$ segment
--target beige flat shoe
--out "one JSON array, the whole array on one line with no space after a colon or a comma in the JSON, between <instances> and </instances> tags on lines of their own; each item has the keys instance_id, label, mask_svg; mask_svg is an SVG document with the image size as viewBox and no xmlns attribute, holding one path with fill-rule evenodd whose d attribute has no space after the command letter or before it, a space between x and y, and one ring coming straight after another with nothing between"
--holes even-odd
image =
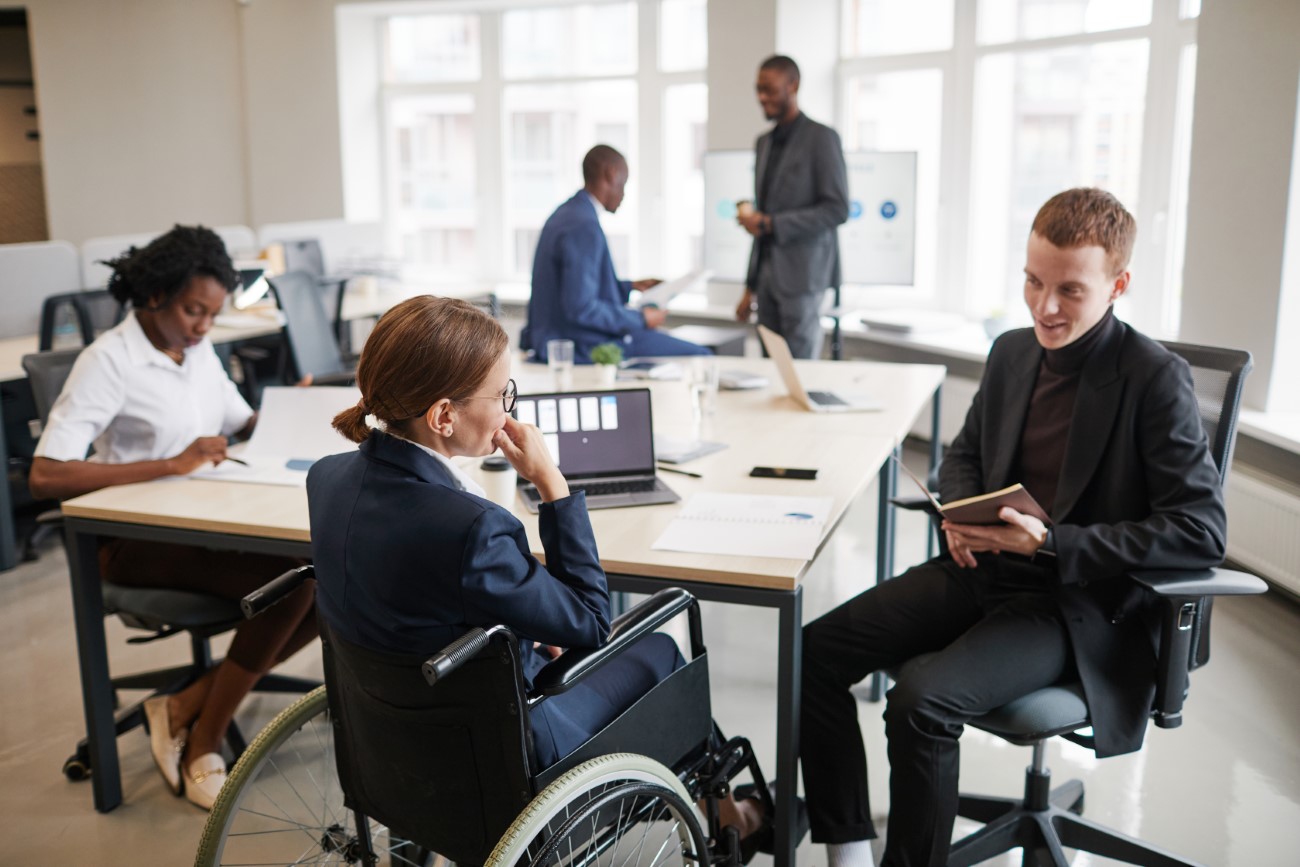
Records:
<instances>
[{"instance_id":1,"label":"beige flat shoe","mask_svg":"<svg viewBox=\"0 0 1300 867\"><path fill-rule=\"evenodd\" d=\"M184 794L189 801L206 810L210 810L215 802L226 779L227 770L225 760L217 753L207 753L200 756L190 763L186 771Z\"/></svg>"},{"instance_id":2,"label":"beige flat shoe","mask_svg":"<svg viewBox=\"0 0 1300 867\"><path fill-rule=\"evenodd\" d=\"M180 774L180 765L181 757L188 734L188 729L182 729L175 738L170 735L171 730L167 697L159 696L143 701L143 709L150 738L151 749L154 760L167 785L175 795L180 795L182 790Z\"/></svg>"}]
</instances>

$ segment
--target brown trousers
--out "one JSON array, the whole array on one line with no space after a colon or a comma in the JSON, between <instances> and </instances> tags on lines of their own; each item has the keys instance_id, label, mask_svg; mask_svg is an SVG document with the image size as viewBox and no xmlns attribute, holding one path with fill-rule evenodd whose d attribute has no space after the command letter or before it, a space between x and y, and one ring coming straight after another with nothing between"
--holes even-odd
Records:
<instances>
[{"instance_id":1,"label":"brown trousers","mask_svg":"<svg viewBox=\"0 0 1300 867\"><path fill-rule=\"evenodd\" d=\"M99 552L99 562L103 579L123 587L170 589L196 592L236 601L280 574L304 563L292 558L260 554L210 550L200 547L141 540L111 539L102 543ZM314 582L308 581L279 603L237 627L226 657L250 672L265 673L287 652L291 653L318 635L314 606Z\"/></svg>"}]
</instances>

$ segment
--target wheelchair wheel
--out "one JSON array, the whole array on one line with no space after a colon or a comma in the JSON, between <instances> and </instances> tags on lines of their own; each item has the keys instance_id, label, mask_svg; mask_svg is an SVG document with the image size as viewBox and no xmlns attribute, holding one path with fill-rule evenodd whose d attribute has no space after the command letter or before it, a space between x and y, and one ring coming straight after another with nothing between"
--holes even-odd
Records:
<instances>
[{"instance_id":1,"label":"wheelchair wheel","mask_svg":"<svg viewBox=\"0 0 1300 867\"><path fill-rule=\"evenodd\" d=\"M338 865L363 864L363 848L357 834L354 812L345 808L336 769L333 732L324 686L308 693L278 715L254 739L230 773L208 818L195 859L196 867L243 864L288 865L309 863ZM372 821L369 834L380 865L391 867L426 867L434 861L433 856L402 840L390 838L385 829Z\"/></svg>"},{"instance_id":2,"label":"wheelchair wheel","mask_svg":"<svg viewBox=\"0 0 1300 867\"><path fill-rule=\"evenodd\" d=\"M647 757L630 754L609 754L583 763L553 782L536 797L510 827L487 860L486 867L577 867L682 865L688 867L708 864L707 843L697 813L684 786L669 769Z\"/></svg>"}]
</instances>

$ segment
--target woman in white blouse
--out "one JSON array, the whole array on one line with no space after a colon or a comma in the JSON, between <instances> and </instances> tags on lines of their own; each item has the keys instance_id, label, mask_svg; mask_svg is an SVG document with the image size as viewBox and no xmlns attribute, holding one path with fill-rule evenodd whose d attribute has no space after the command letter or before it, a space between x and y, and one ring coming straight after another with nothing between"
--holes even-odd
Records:
<instances>
[{"instance_id":1,"label":"woman in white blouse","mask_svg":"<svg viewBox=\"0 0 1300 867\"><path fill-rule=\"evenodd\" d=\"M207 228L177 226L142 249L133 248L108 264L114 272L107 286L114 297L132 308L122 323L102 335L79 355L38 443L28 482L37 498L68 498L110 486L186 474L226 459L227 437L250 433L257 417L227 376L206 334L239 278L219 237ZM145 702L154 759L170 789L206 809L212 807L226 774L220 746L237 706L265 672L316 637L312 586L304 586L289 598L236 630L225 659L205 676L176 693ZM285 558L220 551L155 542L116 539L103 542L98 556L104 580L125 586L183 589L236 599L297 564Z\"/></svg>"}]
</instances>

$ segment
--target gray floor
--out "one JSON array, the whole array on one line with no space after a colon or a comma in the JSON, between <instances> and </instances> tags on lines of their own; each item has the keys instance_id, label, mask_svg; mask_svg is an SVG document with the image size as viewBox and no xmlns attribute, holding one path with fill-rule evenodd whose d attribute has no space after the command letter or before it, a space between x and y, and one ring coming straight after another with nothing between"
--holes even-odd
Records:
<instances>
[{"instance_id":1,"label":"gray floor","mask_svg":"<svg viewBox=\"0 0 1300 867\"><path fill-rule=\"evenodd\" d=\"M1264 597L1221 601L1216 607L1213 662L1195 675L1184 727L1173 731L1153 730L1141 753L1099 762L1086 751L1064 742L1051 746L1048 759L1058 781L1081 776L1087 788L1086 815L1210 864L1243 867L1300 863L1300 607L1273 594ZM89 784L66 782L59 769L83 730L65 565L61 551L48 548L39 561L0 575L0 691L4 698L0 737L0 865L177 865L191 862L205 814L166 791L149 758L146 736L138 731L120 739L125 804L106 816L93 811ZM726 731L750 736L767 768L774 760L774 614L709 604L705 611L706 639L710 649L715 716ZM874 566L875 491L865 493L805 583L805 620L810 620L869 583ZM1021 788L1028 752L972 730L963 740L963 789L1014 796ZM112 670L145 669L185 653L179 639L142 646L125 645L126 629L108 621ZM880 705L859 705L876 809L887 812L887 770ZM288 701L277 697L249 699L239 721L252 733ZM901 528L900 565L922 557L921 528L909 517ZM295 673L318 673L319 655L309 648L286 666ZM805 842L798 857L800 865L825 865L824 850ZM1105 863L1080 854L1075 865ZM1020 864L1018 857L992 863Z\"/></svg>"}]
</instances>

